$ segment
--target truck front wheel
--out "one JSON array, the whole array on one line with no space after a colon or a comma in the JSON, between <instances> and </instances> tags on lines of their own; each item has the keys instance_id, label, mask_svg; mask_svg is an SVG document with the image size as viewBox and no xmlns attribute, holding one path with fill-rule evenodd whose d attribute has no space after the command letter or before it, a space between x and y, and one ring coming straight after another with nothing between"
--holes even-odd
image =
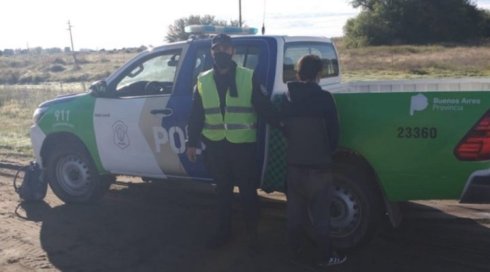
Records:
<instances>
[{"instance_id":1,"label":"truck front wheel","mask_svg":"<svg viewBox=\"0 0 490 272\"><path fill-rule=\"evenodd\" d=\"M55 147L53 151L49 154L47 162L46 176L51 187L56 196L66 203L84 203L93 202L99 200L109 188L112 178L99 175L91 158L84 146L79 143L70 141L70 142Z\"/></svg>"},{"instance_id":2,"label":"truck front wheel","mask_svg":"<svg viewBox=\"0 0 490 272\"><path fill-rule=\"evenodd\" d=\"M381 197L372 182L369 182L367 173L363 172L361 168L345 164L336 164L334 170L334 195L330 211L331 219L331 236L335 247L341 249L348 249L356 247L371 239L378 229L382 212Z\"/></svg>"}]
</instances>

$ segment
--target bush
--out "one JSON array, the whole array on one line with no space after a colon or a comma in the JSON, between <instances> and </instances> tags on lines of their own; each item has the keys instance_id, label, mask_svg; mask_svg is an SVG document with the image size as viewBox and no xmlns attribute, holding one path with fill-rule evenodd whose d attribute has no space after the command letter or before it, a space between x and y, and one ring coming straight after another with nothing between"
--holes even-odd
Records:
<instances>
[{"instance_id":1,"label":"bush","mask_svg":"<svg viewBox=\"0 0 490 272\"><path fill-rule=\"evenodd\" d=\"M56 65L51 65L49 69L49 71L54 72L61 72L66 70L66 69L63 65L55 64Z\"/></svg>"}]
</instances>

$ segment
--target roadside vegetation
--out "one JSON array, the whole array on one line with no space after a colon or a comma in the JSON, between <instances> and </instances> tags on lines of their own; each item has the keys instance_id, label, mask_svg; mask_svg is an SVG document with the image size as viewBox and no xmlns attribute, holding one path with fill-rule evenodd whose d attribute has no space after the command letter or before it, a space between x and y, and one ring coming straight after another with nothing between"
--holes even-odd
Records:
<instances>
[{"instance_id":1,"label":"roadside vegetation","mask_svg":"<svg viewBox=\"0 0 490 272\"><path fill-rule=\"evenodd\" d=\"M102 79L138 53L129 49L116 52L85 52L77 54L80 66L76 68L71 54L66 53L0 56L0 156L5 157L21 154L32 158L29 136L29 129L32 123L32 114L39 103L53 98L59 95L82 92L87 90L91 82ZM420 46L411 45L389 46L374 46L359 48L347 48L341 39L335 39L341 61L341 71L344 81L402 79L417 78L466 77L490 77L490 41L466 46L458 45L442 45Z\"/></svg>"},{"instance_id":2,"label":"roadside vegetation","mask_svg":"<svg viewBox=\"0 0 490 272\"><path fill-rule=\"evenodd\" d=\"M38 104L42 102L53 98L59 95L84 91L81 84L45 84L41 85L4 85L0 86L0 157L18 156L20 154L33 157L29 135L29 129L32 124L32 119L33 113Z\"/></svg>"},{"instance_id":3,"label":"roadside vegetation","mask_svg":"<svg viewBox=\"0 0 490 272\"><path fill-rule=\"evenodd\" d=\"M0 56L0 84L39 84L47 82L62 82L66 83L77 82L90 82L108 76L110 72L119 67L137 53L136 52L120 50L122 51L102 51L77 53L76 57L79 65L75 65L74 60L71 53L38 53L34 52L30 53L17 54L10 56Z\"/></svg>"},{"instance_id":4,"label":"roadside vegetation","mask_svg":"<svg viewBox=\"0 0 490 272\"><path fill-rule=\"evenodd\" d=\"M446 44L442 45L417 45L381 46L371 46L359 48L351 48L344 46L342 39L336 41L341 61L343 80L378 80L401 79L424 78L445 78L449 77L453 78L468 77L490 77L490 40L480 42L469 45Z\"/></svg>"}]
</instances>

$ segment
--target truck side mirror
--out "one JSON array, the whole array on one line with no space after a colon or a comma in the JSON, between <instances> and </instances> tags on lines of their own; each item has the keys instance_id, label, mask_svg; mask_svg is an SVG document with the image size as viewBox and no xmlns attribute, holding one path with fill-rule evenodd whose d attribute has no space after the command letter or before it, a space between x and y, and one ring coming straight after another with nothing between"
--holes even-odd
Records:
<instances>
[{"instance_id":1,"label":"truck side mirror","mask_svg":"<svg viewBox=\"0 0 490 272\"><path fill-rule=\"evenodd\" d=\"M107 92L107 84L105 80L100 80L93 83L92 84L89 89L90 93L94 95L95 96L104 96Z\"/></svg>"},{"instance_id":2,"label":"truck side mirror","mask_svg":"<svg viewBox=\"0 0 490 272\"><path fill-rule=\"evenodd\" d=\"M179 55L173 55L169 61L167 63L168 66L172 67L176 67L178 64L179 59Z\"/></svg>"}]
</instances>

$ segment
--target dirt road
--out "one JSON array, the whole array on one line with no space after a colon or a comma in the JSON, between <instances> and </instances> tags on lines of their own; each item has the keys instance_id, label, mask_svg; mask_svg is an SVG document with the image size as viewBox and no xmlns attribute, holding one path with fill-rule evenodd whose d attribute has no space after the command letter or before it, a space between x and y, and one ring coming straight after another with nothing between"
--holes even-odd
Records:
<instances>
[{"instance_id":1,"label":"dirt road","mask_svg":"<svg viewBox=\"0 0 490 272\"><path fill-rule=\"evenodd\" d=\"M121 177L102 201L93 205L65 205L50 192L44 202L33 204L21 203L11 186L16 162L0 160L0 271L6 272L43 271L251 271L305 271L301 268L288 263L285 238L285 204L280 195L276 195L277 199L271 199L264 194L261 198L262 212L260 231L262 250L259 255L250 255L244 246L243 225L237 200L234 218L234 240L222 250L210 251L205 248L205 242L212 229L212 210L214 202L214 192L211 186L193 182L178 182L172 181L155 184L144 184L135 179ZM349 254L348 263L328 271L490 271L490 205L460 205L453 201L410 202L403 207L405 217L402 226L395 230L385 230L368 245Z\"/></svg>"}]
</instances>

